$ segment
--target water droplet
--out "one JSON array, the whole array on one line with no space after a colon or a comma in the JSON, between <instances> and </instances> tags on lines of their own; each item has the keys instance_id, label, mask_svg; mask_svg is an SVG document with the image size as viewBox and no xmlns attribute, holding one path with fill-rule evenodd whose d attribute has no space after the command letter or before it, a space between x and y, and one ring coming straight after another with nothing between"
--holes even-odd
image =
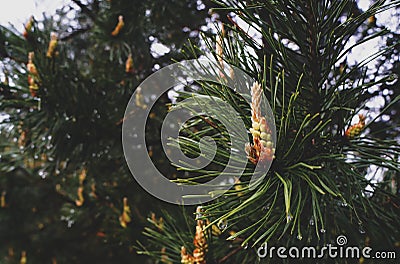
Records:
<instances>
[{"instance_id":1,"label":"water droplet","mask_svg":"<svg viewBox=\"0 0 400 264\"><path fill-rule=\"evenodd\" d=\"M293 216L290 214L288 214L287 217L287 222L289 222L293 220Z\"/></svg>"},{"instance_id":2,"label":"water droplet","mask_svg":"<svg viewBox=\"0 0 400 264\"><path fill-rule=\"evenodd\" d=\"M68 220L67 223L68 228L71 228L74 223L74 221L72 220Z\"/></svg>"},{"instance_id":3,"label":"water droplet","mask_svg":"<svg viewBox=\"0 0 400 264\"><path fill-rule=\"evenodd\" d=\"M321 233L325 233L327 231L323 228L321 229L320 230Z\"/></svg>"},{"instance_id":4,"label":"water droplet","mask_svg":"<svg viewBox=\"0 0 400 264\"><path fill-rule=\"evenodd\" d=\"M298 241L299 240L303 240L301 239L303 238L301 234L299 233L297 236Z\"/></svg>"},{"instance_id":5,"label":"water droplet","mask_svg":"<svg viewBox=\"0 0 400 264\"><path fill-rule=\"evenodd\" d=\"M39 169L38 174L42 179L45 179L47 177L48 173L44 170L40 170Z\"/></svg>"},{"instance_id":6,"label":"water droplet","mask_svg":"<svg viewBox=\"0 0 400 264\"><path fill-rule=\"evenodd\" d=\"M269 203L264 206L262 208L263 211L268 211L270 209L271 203Z\"/></svg>"},{"instance_id":7,"label":"water droplet","mask_svg":"<svg viewBox=\"0 0 400 264\"><path fill-rule=\"evenodd\" d=\"M387 78L386 83L388 85L392 85L396 83L398 79L398 75L394 73L393 73Z\"/></svg>"},{"instance_id":8,"label":"water droplet","mask_svg":"<svg viewBox=\"0 0 400 264\"><path fill-rule=\"evenodd\" d=\"M71 139L71 135L70 134L66 134L66 137L68 140Z\"/></svg>"},{"instance_id":9,"label":"water droplet","mask_svg":"<svg viewBox=\"0 0 400 264\"><path fill-rule=\"evenodd\" d=\"M365 234L366 232L362 222L359 222L359 231L361 234Z\"/></svg>"},{"instance_id":10,"label":"water droplet","mask_svg":"<svg viewBox=\"0 0 400 264\"><path fill-rule=\"evenodd\" d=\"M312 217L309 222L310 225L313 226L314 226L315 222L314 224L314 220Z\"/></svg>"},{"instance_id":11,"label":"water droplet","mask_svg":"<svg viewBox=\"0 0 400 264\"><path fill-rule=\"evenodd\" d=\"M203 217L203 213L201 212L203 212L203 208L202 206L198 206L196 210L196 218L194 219L198 220L198 219Z\"/></svg>"},{"instance_id":12,"label":"water droplet","mask_svg":"<svg viewBox=\"0 0 400 264\"><path fill-rule=\"evenodd\" d=\"M227 226L228 228L227 220L225 219L221 219L217 224L218 228L222 231L226 230Z\"/></svg>"},{"instance_id":13,"label":"water droplet","mask_svg":"<svg viewBox=\"0 0 400 264\"><path fill-rule=\"evenodd\" d=\"M248 243L247 242L243 244L242 243L242 247L245 251L248 247Z\"/></svg>"}]
</instances>

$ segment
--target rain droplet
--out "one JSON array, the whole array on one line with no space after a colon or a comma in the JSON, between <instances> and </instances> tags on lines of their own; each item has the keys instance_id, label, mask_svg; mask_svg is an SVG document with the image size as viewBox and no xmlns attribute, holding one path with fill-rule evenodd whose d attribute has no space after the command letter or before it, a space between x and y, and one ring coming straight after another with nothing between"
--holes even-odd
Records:
<instances>
[{"instance_id":1,"label":"rain droplet","mask_svg":"<svg viewBox=\"0 0 400 264\"><path fill-rule=\"evenodd\" d=\"M268 211L270 208L271 204L269 202L268 204L262 207L263 212L264 211Z\"/></svg>"},{"instance_id":2,"label":"rain droplet","mask_svg":"<svg viewBox=\"0 0 400 264\"><path fill-rule=\"evenodd\" d=\"M287 217L287 222L289 222L293 220L293 216L290 214L288 214Z\"/></svg>"},{"instance_id":3,"label":"rain droplet","mask_svg":"<svg viewBox=\"0 0 400 264\"><path fill-rule=\"evenodd\" d=\"M392 85L396 83L398 79L398 75L394 73L393 73L387 78L386 83L388 85Z\"/></svg>"},{"instance_id":4,"label":"rain droplet","mask_svg":"<svg viewBox=\"0 0 400 264\"><path fill-rule=\"evenodd\" d=\"M226 230L227 226L228 228L227 220L225 219L221 219L218 223L218 225L217 223L219 229L222 231Z\"/></svg>"},{"instance_id":5,"label":"rain droplet","mask_svg":"<svg viewBox=\"0 0 400 264\"><path fill-rule=\"evenodd\" d=\"M71 139L71 135L70 134L66 134L66 137L68 140Z\"/></svg>"},{"instance_id":6,"label":"rain droplet","mask_svg":"<svg viewBox=\"0 0 400 264\"><path fill-rule=\"evenodd\" d=\"M366 232L362 222L359 222L359 231L361 234L365 234Z\"/></svg>"},{"instance_id":7,"label":"rain droplet","mask_svg":"<svg viewBox=\"0 0 400 264\"><path fill-rule=\"evenodd\" d=\"M325 233L327 231L323 228L321 229L320 230L321 233Z\"/></svg>"},{"instance_id":8,"label":"rain droplet","mask_svg":"<svg viewBox=\"0 0 400 264\"><path fill-rule=\"evenodd\" d=\"M245 251L248 247L248 243L247 242L243 244L242 243L242 247Z\"/></svg>"},{"instance_id":9,"label":"rain droplet","mask_svg":"<svg viewBox=\"0 0 400 264\"><path fill-rule=\"evenodd\" d=\"M303 238L301 234L299 233L297 236L298 241L299 240L303 240L301 239Z\"/></svg>"},{"instance_id":10,"label":"rain droplet","mask_svg":"<svg viewBox=\"0 0 400 264\"><path fill-rule=\"evenodd\" d=\"M309 222L310 225L313 226L314 226L315 222L314 224L314 220L312 217Z\"/></svg>"},{"instance_id":11,"label":"rain droplet","mask_svg":"<svg viewBox=\"0 0 400 264\"><path fill-rule=\"evenodd\" d=\"M74 221L72 220L68 220L67 224L68 228L71 228L74 223Z\"/></svg>"},{"instance_id":12,"label":"rain droplet","mask_svg":"<svg viewBox=\"0 0 400 264\"><path fill-rule=\"evenodd\" d=\"M196 220L198 220L198 219L203 217L203 215L202 210L203 212L203 208L202 206L198 206L196 210Z\"/></svg>"}]
</instances>

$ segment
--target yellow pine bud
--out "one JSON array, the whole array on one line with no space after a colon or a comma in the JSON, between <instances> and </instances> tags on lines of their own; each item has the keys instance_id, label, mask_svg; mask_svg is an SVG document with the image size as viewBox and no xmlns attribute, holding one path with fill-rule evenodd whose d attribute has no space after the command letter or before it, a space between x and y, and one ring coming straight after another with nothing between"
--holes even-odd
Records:
<instances>
[{"instance_id":1,"label":"yellow pine bud","mask_svg":"<svg viewBox=\"0 0 400 264\"><path fill-rule=\"evenodd\" d=\"M172 262L171 262L166 254L166 249L164 246L161 250L161 263L170 264L172 264Z\"/></svg>"},{"instance_id":2,"label":"yellow pine bud","mask_svg":"<svg viewBox=\"0 0 400 264\"><path fill-rule=\"evenodd\" d=\"M56 33L55 32L51 32L49 45L48 48L46 56L49 58L52 58L54 56L56 47L58 42L58 37Z\"/></svg>"},{"instance_id":3,"label":"yellow pine bud","mask_svg":"<svg viewBox=\"0 0 400 264\"><path fill-rule=\"evenodd\" d=\"M130 217L131 212L130 208L128 204L128 200L125 196L123 199L123 208L121 216L119 217L120 225L124 228L128 227L127 226L131 221L131 215Z\"/></svg>"},{"instance_id":4,"label":"yellow pine bud","mask_svg":"<svg viewBox=\"0 0 400 264\"><path fill-rule=\"evenodd\" d=\"M369 17L368 20L368 24L371 25L375 25L376 21L376 17L373 15Z\"/></svg>"},{"instance_id":5,"label":"yellow pine bud","mask_svg":"<svg viewBox=\"0 0 400 264\"><path fill-rule=\"evenodd\" d=\"M111 34L113 36L117 36L120 32L121 30L124 26L125 25L123 16L121 14L118 18L118 23L116 27L114 29Z\"/></svg>"},{"instance_id":6,"label":"yellow pine bud","mask_svg":"<svg viewBox=\"0 0 400 264\"><path fill-rule=\"evenodd\" d=\"M75 202L78 207L82 206L84 202L83 191L84 190L82 186L80 186L79 188L78 186L77 194L78 198Z\"/></svg>"},{"instance_id":7,"label":"yellow pine bud","mask_svg":"<svg viewBox=\"0 0 400 264\"><path fill-rule=\"evenodd\" d=\"M4 190L1 195L0 202L0 206L1 208L5 208L6 206L6 193Z\"/></svg>"},{"instance_id":8,"label":"yellow pine bud","mask_svg":"<svg viewBox=\"0 0 400 264\"><path fill-rule=\"evenodd\" d=\"M155 226L161 230L163 230L164 224L163 219L161 216L158 220L153 212L152 214L151 212L151 219Z\"/></svg>"},{"instance_id":9,"label":"yellow pine bud","mask_svg":"<svg viewBox=\"0 0 400 264\"><path fill-rule=\"evenodd\" d=\"M252 103L251 102L252 121L255 122L259 122L259 121L261 117L261 100L263 91L259 83L257 82L256 82L252 85L251 89Z\"/></svg>"},{"instance_id":10,"label":"yellow pine bud","mask_svg":"<svg viewBox=\"0 0 400 264\"><path fill-rule=\"evenodd\" d=\"M96 190L96 186L95 183L92 183L91 185L91 189L90 196L93 198L97 198Z\"/></svg>"},{"instance_id":11,"label":"yellow pine bud","mask_svg":"<svg viewBox=\"0 0 400 264\"><path fill-rule=\"evenodd\" d=\"M193 257L189 254L188 254L186 249L183 245L181 248L181 263L184 264L194 264L194 262Z\"/></svg>"},{"instance_id":12,"label":"yellow pine bud","mask_svg":"<svg viewBox=\"0 0 400 264\"><path fill-rule=\"evenodd\" d=\"M359 114L359 122L356 124L351 126L346 130L345 135L348 139L352 139L360 135L365 126L365 116L361 114Z\"/></svg>"},{"instance_id":13,"label":"yellow pine bud","mask_svg":"<svg viewBox=\"0 0 400 264\"><path fill-rule=\"evenodd\" d=\"M31 31L33 24L34 20L33 16L31 16L28 21L24 26L24 30L23 34L24 38L28 38L29 32Z\"/></svg>"},{"instance_id":14,"label":"yellow pine bud","mask_svg":"<svg viewBox=\"0 0 400 264\"><path fill-rule=\"evenodd\" d=\"M28 62L27 67L28 73L29 73L36 76L37 74L38 76L38 74L35 64L33 62L34 56L34 52L29 52L28 55Z\"/></svg>"},{"instance_id":15,"label":"yellow pine bud","mask_svg":"<svg viewBox=\"0 0 400 264\"><path fill-rule=\"evenodd\" d=\"M129 54L125 64L125 72L128 73L132 73L133 71L133 61L132 54Z\"/></svg>"},{"instance_id":16,"label":"yellow pine bud","mask_svg":"<svg viewBox=\"0 0 400 264\"><path fill-rule=\"evenodd\" d=\"M20 264L26 264L27 262L27 260L26 251L22 251L21 253Z\"/></svg>"},{"instance_id":17,"label":"yellow pine bud","mask_svg":"<svg viewBox=\"0 0 400 264\"><path fill-rule=\"evenodd\" d=\"M86 178L87 173L87 169L85 168L83 168L79 176L79 183L81 186Z\"/></svg>"}]
</instances>

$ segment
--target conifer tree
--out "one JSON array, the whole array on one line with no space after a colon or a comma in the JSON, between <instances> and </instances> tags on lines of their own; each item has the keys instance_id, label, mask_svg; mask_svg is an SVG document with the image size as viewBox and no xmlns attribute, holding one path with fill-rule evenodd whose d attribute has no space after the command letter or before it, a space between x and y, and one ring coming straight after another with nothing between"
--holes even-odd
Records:
<instances>
[{"instance_id":1,"label":"conifer tree","mask_svg":"<svg viewBox=\"0 0 400 264\"><path fill-rule=\"evenodd\" d=\"M142 261L145 257L137 255L132 246L139 236L151 208L154 212L159 205L136 185L125 164L121 144L121 127L126 104L141 80L158 69L182 57L179 50L189 40L198 44L200 33L209 18L206 0L201 5L195 1L124 1L120 0L88 1L73 0L52 16L26 18L25 31L20 32L11 26L1 26L0 31L0 67L2 71L0 89L1 140L0 187L1 200L0 217L0 263L116 263ZM160 99L162 107L153 109L153 120L161 119L166 112L167 96ZM173 172L163 157L154 155L156 163L172 177ZM146 108L146 100L138 95L138 100ZM162 52L153 47L161 44L165 46ZM158 146L154 144L153 152L158 153ZM158 125L155 120L152 125L155 130Z\"/></svg>"},{"instance_id":2,"label":"conifer tree","mask_svg":"<svg viewBox=\"0 0 400 264\"><path fill-rule=\"evenodd\" d=\"M94 0L88 1L72 0L73 4L58 11L57 15L39 21L28 17L24 32L5 27L0 27L0 58L4 72L0 86L0 113L5 117L0 127L0 256L3 263L111 263L147 261L151 263L278 263L286 260L258 256L257 250L267 242L269 247L314 246L319 249L328 244L337 244L337 236L345 236L348 245L393 251L399 242L399 159L400 153L398 123L398 36L376 20L376 15L386 10L399 7L400 1L374 1L367 10L361 10L355 0L299 0L199 1L183 0L161 1ZM244 173L228 177L236 182L232 189L212 201L196 206L175 206L159 201L142 190L134 181L125 163L121 143L121 130L125 108L132 94L147 76L174 61L206 57L218 63L209 71L222 72L220 82L200 81L187 84L173 105L165 94L149 116L146 138L149 154L159 170L175 182L182 184L200 184L221 175L231 151L231 142L236 139L217 118L198 116L189 120L177 139L169 143L193 157L200 156L200 138L207 136L214 139L218 150L212 164L195 171L183 163L170 163L162 152L158 132L168 110L193 105L179 103L195 94L215 97L231 105L246 125L247 135L239 139L247 156ZM385 38L388 42L379 51L354 64L346 63L351 51L363 43L375 38ZM233 67L243 71L256 81L246 87L253 98L244 98L224 85L235 77ZM256 164L266 160L272 165L255 188L248 187ZM259 112L260 94L265 95L272 110L270 119ZM136 90L135 104L145 109L150 99ZM366 261L360 257L355 259L323 259L319 262L353 263ZM384 94L385 104L378 109L371 109L371 99ZM380 62L375 71L367 70L368 63L376 59ZM161 43L168 47L165 55L153 48ZM216 35L204 25L216 22ZM213 105L199 104L205 110L213 109ZM275 120L276 139L273 132L271 120ZM380 175L379 181L370 176ZM354 37L357 43L349 44Z\"/></svg>"}]
</instances>

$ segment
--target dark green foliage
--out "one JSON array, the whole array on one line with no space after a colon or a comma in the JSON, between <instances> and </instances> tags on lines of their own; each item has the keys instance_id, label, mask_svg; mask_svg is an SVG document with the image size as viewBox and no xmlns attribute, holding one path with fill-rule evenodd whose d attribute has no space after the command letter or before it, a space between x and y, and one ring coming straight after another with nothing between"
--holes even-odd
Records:
<instances>
[{"instance_id":1,"label":"dark green foliage","mask_svg":"<svg viewBox=\"0 0 400 264\"><path fill-rule=\"evenodd\" d=\"M162 67L181 57L180 49L189 39L198 44L201 28L206 22L208 7L200 9L197 1L89 1L85 3L75 0L70 5L59 10L56 15L34 23L26 39L13 28L0 27L0 57L4 70L8 72L9 84L2 83L0 91L0 113L8 115L1 126L1 139L0 190L5 192L6 208L0 208L0 255L2 263L16 263L24 249L27 253L28 263L49 263L53 258L59 263L115 263L143 261L143 257L137 256L132 246L139 237L148 213L165 206L146 194L136 185L125 164L121 143L121 126L126 105L133 91L143 79L155 71L156 66ZM27 68L28 54L31 50L35 53L34 60L40 80L37 96L33 97L29 92ZM127 196L132 215L132 221L125 230L118 221L122 211L122 198ZM152 143L158 136L153 132L159 126L159 122L152 122L149 127L149 140L155 153L161 153L159 145ZM52 30L59 36L55 55L50 58L46 56ZM155 120L159 120L166 112L166 95L153 110ZM155 162L172 177L176 170L165 162L163 156L155 155ZM163 55L151 53L151 47L157 41L167 46L171 51ZM125 25L117 36L111 35L120 15L124 16ZM133 59L133 71L125 72L125 63L130 53ZM81 185L84 201L82 206L77 206L78 189ZM88 174L82 183L79 178L83 170ZM8 249L13 249L15 256L8 256Z\"/></svg>"},{"instance_id":2,"label":"dark green foliage","mask_svg":"<svg viewBox=\"0 0 400 264\"><path fill-rule=\"evenodd\" d=\"M210 221L208 229L222 221L227 221L228 226L220 236L210 236L207 263L254 263L258 261L256 251L265 241L272 246L295 246L335 244L338 235L347 235L348 244L362 246L369 245L375 249L393 250L400 237L398 221L400 216L398 191L399 163L398 123L396 117L382 124L379 117L390 112L395 115L400 96L390 96L382 109L369 112L363 133L353 139L346 138L345 131L351 126L353 117L364 110L370 110L365 105L377 94L371 94L369 88L377 88L378 92L388 88L388 82L393 82L396 66L373 74L367 73L367 63L376 58L392 58L397 53L398 41L394 36L388 38L388 45L365 60L341 69L336 66L345 61L352 48L368 40L389 35L389 29L372 26L368 19L375 14L399 5L398 0L387 3L376 0L366 12L359 10L355 1L228 1L218 2L222 6L215 11L228 12L232 19L227 25L224 49L224 60L248 73L262 84L275 116L277 131L276 157L264 181L254 190L248 190L248 177L254 168L249 164L241 179L240 190L232 190L222 197L203 206L203 216ZM194 156L199 139L204 132L215 136L224 134L224 127L204 126L200 119L191 121L192 126L199 126L200 130L181 136L185 149L191 149ZM238 105L233 92L213 83L201 82L202 93L219 97L233 105ZM219 150L214 161L217 165L229 151L229 138L218 141ZM377 182L367 177L371 164L388 171L383 174L383 180ZM260 39L248 34L247 25L244 29L236 22L238 17L249 24L260 34ZM196 181L206 176L214 177L219 175L213 171L199 170L200 176L194 176L190 181ZM250 124L249 107L242 107L238 110L245 119L245 123ZM161 240L173 231L165 230L156 235L148 234L152 239ZM216 58L214 39L205 37L208 48ZM347 50L346 45L351 36L358 36L359 41ZM179 249L179 244L172 240L167 248ZM338 264L347 260L335 259ZM201 50L191 46L188 50ZM180 168L185 169L184 164L177 164Z\"/></svg>"}]
</instances>

